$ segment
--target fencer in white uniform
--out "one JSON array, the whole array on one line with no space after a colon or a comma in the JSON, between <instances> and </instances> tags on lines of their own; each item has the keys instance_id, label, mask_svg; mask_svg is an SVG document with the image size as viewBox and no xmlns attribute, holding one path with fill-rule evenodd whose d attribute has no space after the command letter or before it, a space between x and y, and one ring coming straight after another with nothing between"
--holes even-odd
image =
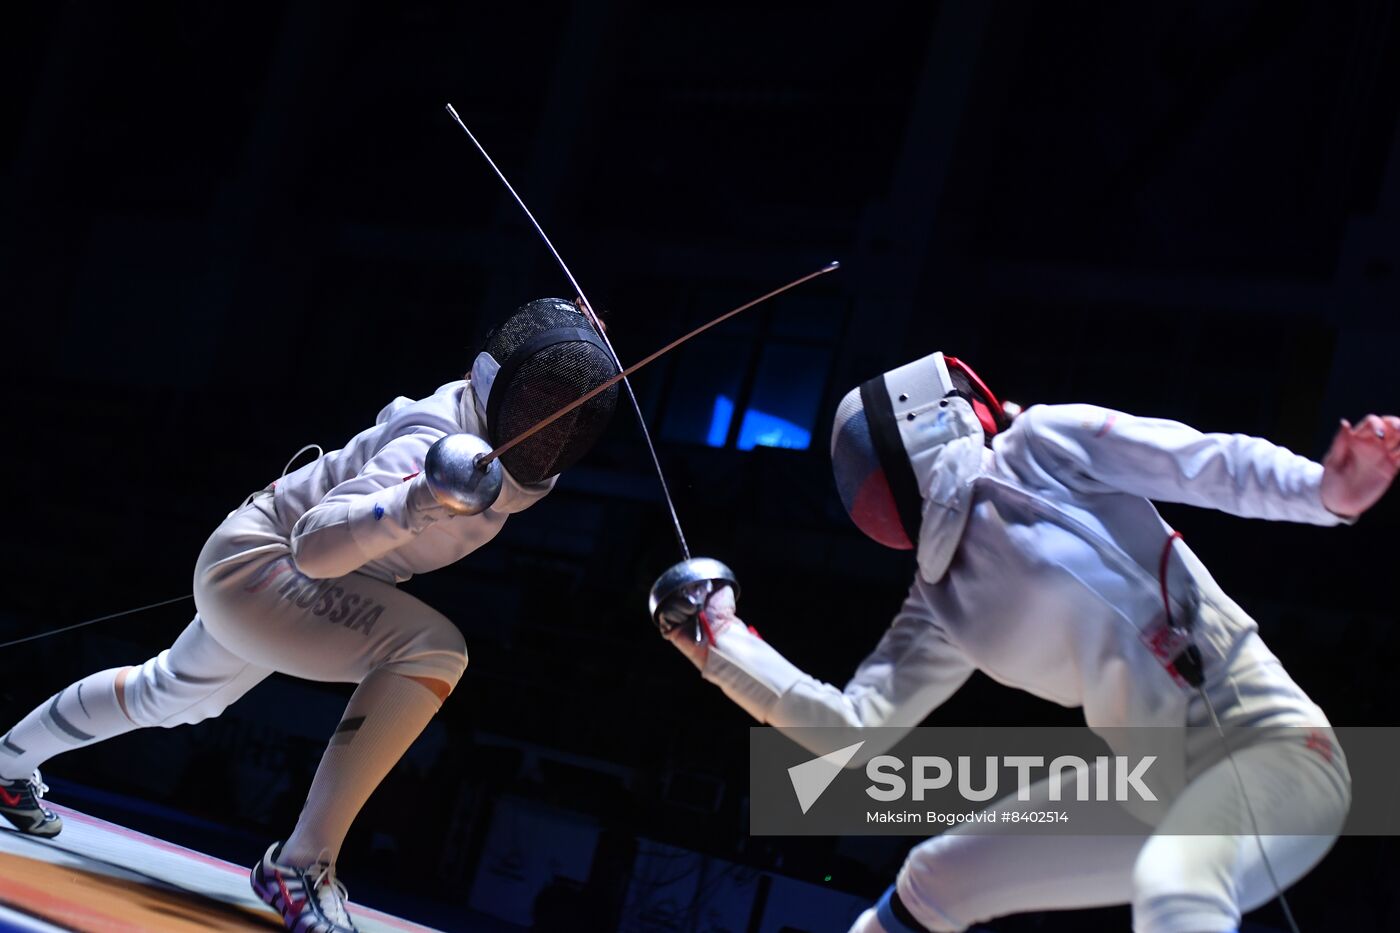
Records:
<instances>
[{"instance_id":1,"label":"fencer in white uniform","mask_svg":"<svg viewBox=\"0 0 1400 933\"><path fill-rule=\"evenodd\" d=\"M581 312L570 302L546 298L526 305L491 334L468 379L448 383L423 400L397 399L381 411L372 427L250 497L215 530L197 559L193 584L197 615L169 649L140 665L104 670L60 691L0 737L0 812L23 832L49 837L61 831L61 820L37 801L43 790L36 769L51 756L143 727L181 725L214 717L274 671L317 681L359 684L320 763L299 822L284 844L274 843L252 873L254 887L294 931L341 933L353 929L333 867L347 830L369 795L425 727L466 670L464 637L447 617L396 587L399 582L453 563L493 540L510 515L535 504L552 489L557 474L582 456L602 432L616 402L614 387L502 456L502 488L493 505L475 515L460 512L460 490L474 478L423 470L435 447L466 433L499 444L614 375L617 367Z\"/></svg>"},{"instance_id":2,"label":"fencer in white uniform","mask_svg":"<svg viewBox=\"0 0 1400 933\"><path fill-rule=\"evenodd\" d=\"M1150 500L1191 504L1249 517L1327 525L1349 522L1380 498L1400 466L1400 418L1371 416L1355 427L1344 423L1323 466L1256 437L1200 433L1186 425L1083 405L1035 405L1012 420L975 373L954 358L934 354L871 380L848 395L837 412L831 448L838 489L851 516L870 537L892 547L916 549L919 569L899 614L843 689L811 678L738 620L728 586L709 598L708 637L698 642L689 626L678 626L667 636L710 680L757 720L778 727L915 727L976 671L1066 707L1082 707L1089 727L1175 726L1183 736L1206 734L1179 727L1210 725L1208 710L1190 681L1200 679L1225 726L1304 726L1296 730L1250 730L1262 739L1233 754L1261 824L1281 807L1304 835L1262 837L1268 863L1243 820L1245 801L1220 743L1189 740L1183 750L1185 785L1156 823L1138 836L1004 836L959 828L914 847L886 896L854 925L856 933L964 930L995 915L1131 903L1137 933L1221 933L1238 929L1241 913L1274 897L1270 868L1285 887L1306 873L1331 847L1349 805L1350 777L1324 714L1299 688L1258 636L1253 620L1220 589L1200 561L1161 518ZM1200 812L1212 812L1240 831L1216 836L1173 834ZM1029 802L1001 801L997 807L1043 808L1034 796Z\"/></svg>"}]
</instances>

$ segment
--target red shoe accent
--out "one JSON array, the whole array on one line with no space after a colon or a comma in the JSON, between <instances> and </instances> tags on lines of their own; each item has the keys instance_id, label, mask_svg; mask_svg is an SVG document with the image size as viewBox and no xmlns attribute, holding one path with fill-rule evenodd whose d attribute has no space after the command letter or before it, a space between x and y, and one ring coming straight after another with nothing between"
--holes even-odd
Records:
<instances>
[{"instance_id":1,"label":"red shoe accent","mask_svg":"<svg viewBox=\"0 0 1400 933\"><path fill-rule=\"evenodd\" d=\"M0 799L3 799L4 803L9 806L16 806L20 803L21 799L20 795L15 795L0 787Z\"/></svg>"},{"instance_id":2,"label":"red shoe accent","mask_svg":"<svg viewBox=\"0 0 1400 933\"><path fill-rule=\"evenodd\" d=\"M277 882L283 896L285 905L284 914L290 909L292 919L297 918L304 909L307 903L309 898L303 899L299 904L292 898L280 874L281 873L277 873Z\"/></svg>"}]
</instances>

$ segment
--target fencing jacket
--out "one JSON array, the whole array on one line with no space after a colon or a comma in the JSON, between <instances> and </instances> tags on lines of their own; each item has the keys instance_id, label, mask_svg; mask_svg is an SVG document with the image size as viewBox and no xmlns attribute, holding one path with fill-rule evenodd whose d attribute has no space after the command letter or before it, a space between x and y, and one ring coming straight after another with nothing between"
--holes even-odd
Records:
<instances>
[{"instance_id":1,"label":"fencing jacket","mask_svg":"<svg viewBox=\"0 0 1400 933\"><path fill-rule=\"evenodd\" d=\"M1344 522L1321 504L1321 466L1268 442L1243 435L1204 434L1176 422L1134 417L1090 405L1032 406L995 440L976 479L969 521L948 572L934 584L916 577L905 602L876 648L842 690L805 674L742 625L728 625L716 636L702 673L757 719L776 726L915 726L976 671L1064 706L1082 706L1090 728L1183 724L1190 690L1173 672L1158 571L1169 529L1149 499L1215 508L1240 516L1328 525ZM1175 621L1190 617L1209 677L1255 629L1253 621L1223 593L1194 554L1178 541L1167 571Z\"/></svg>"},{"instance_id":2,"label":"fencing jacket","mask_svg":"<svg viewBox=\"0 0 1400 933\"><path fill-rule=\"evenodd\" d=\"M551 491L555 479L533 486L519 485L505 472L501 495L491 508L475 516L453 515L420 494L415 502L411 480L421 472L425 455L433 443L447 434L465 432L485 437L484 416L467 379L446 384L418 402L399 396L378 414L374 426L356 435L340 450L331 451L279 480L273 487L277 515L290 540L293 558L300 572L311 578L332 578L356 571L392 583L451 564L490 541L500 530L509 514L525 509Z\"/></svg>"}]
</instances>

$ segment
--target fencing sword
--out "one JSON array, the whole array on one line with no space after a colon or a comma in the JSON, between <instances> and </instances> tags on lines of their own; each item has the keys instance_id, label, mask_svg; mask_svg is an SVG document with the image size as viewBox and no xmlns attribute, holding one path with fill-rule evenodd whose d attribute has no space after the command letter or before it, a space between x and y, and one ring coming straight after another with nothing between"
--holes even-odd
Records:
<instances>
[{"instance_id":1,"label":"fencing sword","mask_svg":"<svg viewBox=\"0 0 1400 933\"><path fill-rule=\"evenodd\" d=\"M590 302L573 274L529 208L491 156L449 102L445 109L466 134L522 210L553 256L574 289L586 311L591 324L618 370L624 369ZM624 376L620 379L637 416L639 425L658 477L680 548L688 560L690 553L658 456L643 414L629 380ZM500 452L493 452L494 456L481 464L486 467Z\"/></svg>"},{"instance_id":2,"label":"fencing sword","mask_svg":"<svg viewBox=\"0 0 1400 933\"><path fill-rule=\"evenodd\" d=\"M645 417L627 376L699 333L769 298L838 267L839 263L833 262L819 270L772 291L727 313L673 342L630 368L624 369L591 303L572 272L521 196L450 102L445 108L452 118L465 133L521 209L551 253L578 296L593 329L602 341L618 371L613 378L495 449L477 453L473 459L480 470L487 472L500 455L619 382L623 385L634 411L659 481L681 551L687 561L692 557Z\"/></svg>"},{"instance_id":3,"label":"fencing sword","mask_svg":"<svg viewBox=\"0 0 1400 933\"><path fill-rule=\"evenodd\" d=\"M455 448L457 457L467 457L475 463L481 476L476 487L463 493L485 499L491 485L496 489L476 511L482 511L493 503L500 488L500 455L628 377L696 336L757 305L810 280L839 269L839 262L833 261L824 266L734 308L679 337L618 373L585 395L561 408L493 449L481 439L467 434L447 435L430 450L431 462L425 462L425 473L441 475L447 466L442 456ZM738 585L731 571L720 562L704 558L692 558L686 549L684 562L673 567L653 591L653 617L664 598L677 588L693 582L697 574L707 580L717 580L730 583L737 591ZM2 649L190 599L191 593L98 617L74 624L18 638L0 643ZM684 549L684 540L672 505L672 514ZM310 445L294 455L293 460L303 452L316 445Z\"/></svg>"},{"instance_id":4,"label":"fencing sword","mask_svg":"<svg viewBox=\"0 0 1400 933\"><path fill-rule=\"evenodd\" d=\"M737 580L724 564L707 558L692 558L656 450L628 377L698 335L767 300L839 268L836 260L736 307L677 338L627 368L623 368L595 313L568 267L516 191L449 102L447 108L513 196L560 265L586 309L591 325L601 338L619 371L609 380L493 449L483 440L467 434L448 435L432 448L423 468L429 479L436 477L446 485L445 473L465 460L475 464L479 475L475 487L459 491L460 496L478 506L474 511L483 511L494 502L502 483L499 456L618 383L623 383L638 417L670 513L676 536L685 560L668 570L652 589L652 613L655 618L659 603L680 588L692 588L701 580L728 583L738 589ZM0 643L2 649L190 599L191 593Z\"/></svg>"},{"instance_id":5,"label":"fencing sword","mask_svg":"<svg viewBox=\"0 0 1400 933\"><path fill-rule=\"evenodd\" d=\"M462 467L469 462L477 466L473 499L495 498L503 480L498 458L504 452L620 381L630 400L649 451L684 559L667 570L653 585L649 599L651 618L664 630L663 616L680 602L693 607L703 623L704 615L701 609L705 595L721 585L731 585L737 593L738 585L733 572L718 560L692 557L670 491L643 413L627 376L703 331L767 299L839 267L836 261L735 309L667 345L628 369L624 369L592 306L579 283L527 205L450 102L445 109L472 142L535 228L573 287L593 327L619 371L614 378L493 450L483 451L484 442L467 434L447 442L459 448L451 459L440 456L449 448L439 448L437 457L431 451L423 469L431 485L437 476L446 479L449 465L460 478ZM697 625L694 636L700 641L703 628Z\"/></svg>"}]
</instances>

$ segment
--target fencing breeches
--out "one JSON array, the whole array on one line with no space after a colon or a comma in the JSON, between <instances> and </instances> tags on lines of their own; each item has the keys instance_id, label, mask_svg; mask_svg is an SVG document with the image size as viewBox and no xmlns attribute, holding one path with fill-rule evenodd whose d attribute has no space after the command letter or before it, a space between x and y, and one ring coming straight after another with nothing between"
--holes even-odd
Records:
<instances>
[{"instance_id":1,"label":"fencing breeches","mask_svg":"<svg viewBox=\"0 0 1400 933\"><path fill-rule=\"evenodd\" d=\"M198 614L169 649L139 666L104 670L61 690L0 737L0 778L23 778L52 756L141 727L193 723L215 716L274 671L316 681L362 683L375 674L378 686L351 700L362 708L380 698L387 709L398 709L404 726L397 730L380 725L355 737L357 754L347 757L323 783L332 788L364 784L345 772L366 767L376 783L428 721L439 704L427 688L407 678L423 678L455 687L468 662L462 635L446 617L388 583L355 572L329 581L310 579L298 572L292 560L287 531L278 520L272 496L264 492L230 515L208 540L196 566L195 597ZM334 854L348 820L342 816L315 824L334 826L322 847ZM358 792L342 794L356 813L365 795ZM413 690L398 690L386 676L405 681ZM334 807L320 800L318 813Z\"/></svg>"},{"instance_id":2,"label":"fencing breeches","mask_svg":"<svg viewBox=\"0 0 1400 933\"><path fill-rule=\"evenodd\" d=\"M1329 850L1342 826L1351 798L1346 762L1321 711L1311 704L1261 644L1243 654L1244 661L1221 682L1219 704L1226 725L1258 724L1273 703L1281 709L1310 710L1311 729L1301 721L1291 737L1266 729L1268 738L1236 749L1233 756L1249 799L1247 804L1232 765L1220 752L1218 736L1197 752L1215 758L1201 765L1155 827L1142 824L1142 834L1082 836L990 834L970 823L920 844L910 852L886 901L861 916L853 930L862 933L901 933L920 929L951 933L997 917L1015 913L1132 904L1135 933L1225 933L1239 929L1241 913L1265 904L1276 896L1269 865L1284 889L1306 874ZM1012 796L994 805L997 810L1067 809L1063 803L1050 804L1043 781L1024 803ZM1250 805L1262 826L1288 825L1301 834L1254 836L1246 817ZM1201 825L1230 827L1230 835L1201 835ZM1279 694L1296 693L1297 702L1278 702ZM888 904L894 895L899 903L898 917ZM1260 852L1260 842L1268 854L1268 867Z\"/></svg>"}]
</instances>

